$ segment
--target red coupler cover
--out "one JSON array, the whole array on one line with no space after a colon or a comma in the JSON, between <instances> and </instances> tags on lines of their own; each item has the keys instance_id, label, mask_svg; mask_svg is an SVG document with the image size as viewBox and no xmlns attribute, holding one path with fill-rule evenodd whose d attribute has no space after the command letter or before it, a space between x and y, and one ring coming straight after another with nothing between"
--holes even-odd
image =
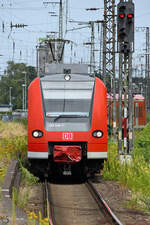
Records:
<instances>
[{"instance_id":1,"label":"red coupler cover","mask_svg":"<svg viewBox=\"0 0 150 225\"><path fill-rule=\"evenodd\" d=\"M79 146L61 146L55 145L54 148L53 152L53 156L54 162L63 163L68 163L73 164L80 161L81 159L81 147Z\"/></svg>"}]
</instances>

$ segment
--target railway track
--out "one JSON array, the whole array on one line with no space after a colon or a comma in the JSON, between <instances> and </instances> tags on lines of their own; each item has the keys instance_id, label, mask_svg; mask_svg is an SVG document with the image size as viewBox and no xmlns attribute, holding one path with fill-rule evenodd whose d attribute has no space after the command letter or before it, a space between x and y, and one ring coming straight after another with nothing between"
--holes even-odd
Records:
<instances>
[{"instance_id":1,"label":"railway track","mask_svg":"<svg viewBox=\"0 0 150 225\"><path fill-rule=\"evenodd\" d=\"M45 195L47 208L46 212L49 220L49 224L52 225L103 225L123 225L113 212L111 210L102 197L97 191L89 179L86 183L72 184L55 184L49 183L45 180Z\"/></svg>"},{"instance_id":2,"label":"railway track","mask_svg":"<svg viewBox=\"0 0 150 225\"><path fill-rule=\"evenodd\" d=\"M53 215L53 208L50 202L51 202L51 197L50 192L49 185L46 179L45 182L43 186L44 201L45 205L44 203L44 208L43 212L44 210L44 214L43 216L48 218L48 220L50 225L55 225L53 222L54 218Z\"/></svg>"}]
</instances>

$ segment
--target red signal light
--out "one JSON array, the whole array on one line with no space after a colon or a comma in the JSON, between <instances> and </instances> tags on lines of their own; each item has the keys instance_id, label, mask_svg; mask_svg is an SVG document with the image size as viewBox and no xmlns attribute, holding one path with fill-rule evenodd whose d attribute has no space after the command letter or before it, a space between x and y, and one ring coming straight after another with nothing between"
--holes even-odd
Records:
<instances>
[{"instance_id":1,"label":"red signal light","mask_svg":"<svg viewBox=\"0 0 150 225\"><path fill-rule=\"evenodd\" d=\"M122 19L126 18L125 17L125 13L124 15L123 13L118 16Z\"/></svg>"},{"instance_id":2,"label":"red signal light","mask_svg":"<svg viewBox=\"0 0 150 225\"><path fill-rule=\"evenodd\" d=\"M126 16L130 19L134 18L133 17L133 14L129 14Z\"/></svg>"}]
</instances>

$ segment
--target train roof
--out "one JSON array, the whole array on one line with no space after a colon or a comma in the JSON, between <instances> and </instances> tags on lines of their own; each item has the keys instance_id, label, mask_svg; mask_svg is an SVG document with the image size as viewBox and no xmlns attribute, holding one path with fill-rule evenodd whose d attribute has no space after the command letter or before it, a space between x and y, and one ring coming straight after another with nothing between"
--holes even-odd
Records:
<instances>
[{"instance_id":1,"label":"train roof","mask_svg":"<svg viewBox=\"0 0 150 225\"><path fill-rule=\"evenodd\" d=\"M88 74L88 65L86 64L59 64L53 63L51 64L46 64L45 67L45 74L63 74L67 73L72 74L76 73L77 74Z\"/></svg>"},{"instance_id":2,"label":"train roof","mask_svg":"<svg viewBox=\"0 0 150 225\"><path fill-rule=\"evenodd\" d=\"M93 82L95 79L95 77L88 75L90 74L66 74L62 73L64 74L50 74L50 75L48 74L41 78L40 77L41 81L54 82L63 82L65 81L65 77L68 75L70 76L70 81L73 82Z\"/></svg>"},{"instance_id":3,"label":"train roof","mask_svg":"<svg viewBox=\"0 0 150 225\"><path fill-rule=\"evenodd\" d=\"M137 95L134 95L134 99L137 100L144 100L145 99L143 95L139 94L135 94Z\"/></svg>"},{"instance_id":4,"label":"train roof","mask_svg":"<svg viewBox=\"0 0 150 225\"><path fill-rule=\"evenodd\" d=\"M136 100L144 100L145 99L143 95L139 94L135 94L137 95L133 95L133 99ZM113 95L112 97L111 95L107 93L107 99L113 99ZM116 98L118 101L119 97L119 94L116 94ZM124 100L124 95L122 95L122 99ZM127 98L128 100L128 96L127 94Z\"/></svg>"}]
</instances>

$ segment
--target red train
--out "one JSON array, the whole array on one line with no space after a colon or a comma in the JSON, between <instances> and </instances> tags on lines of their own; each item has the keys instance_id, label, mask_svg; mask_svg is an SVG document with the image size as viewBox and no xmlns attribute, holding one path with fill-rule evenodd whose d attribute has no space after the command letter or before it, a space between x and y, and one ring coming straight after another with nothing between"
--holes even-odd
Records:
<instances>
[{"instance_id":1,"label":"red train","mask_svg":"<svg viewBox=\"0 0 150 225\"><path fill-rule=\"evenodd\" d=\"M53 69L42 78L38 77L30 84L28 91L28 158L35 173L38 175L42 174L46 170L50 174L59 174L68 175L82 173L94 173L99 171L103 162L107 157L107 107L106 88L102 81L96 77L93 77L86 73L79 72L82 65L74 66L61 64L57 68L57 72L53 74Z\"/></svg>"},{"instance_id":2,"label":"red train","mask_svg":"<svg viewBox=\"0 0 150 225\"><path fill-rule=\"evenodd\" d=\"M146 124L146 105L145 98L140 94L136 94L134 95L133 96L133 122L134 128L143 128ZM107 101L108 107L107 105L108 111L108 123L109 127L112 127L112 122L113 124L112 117L113 99L108 93L107 96ZM117 93L116 96L116 123L118 127L118 119L119 115L118 112L118 108L119 102L118 101L119 97Z\"/></svg>"}]
</instances>

